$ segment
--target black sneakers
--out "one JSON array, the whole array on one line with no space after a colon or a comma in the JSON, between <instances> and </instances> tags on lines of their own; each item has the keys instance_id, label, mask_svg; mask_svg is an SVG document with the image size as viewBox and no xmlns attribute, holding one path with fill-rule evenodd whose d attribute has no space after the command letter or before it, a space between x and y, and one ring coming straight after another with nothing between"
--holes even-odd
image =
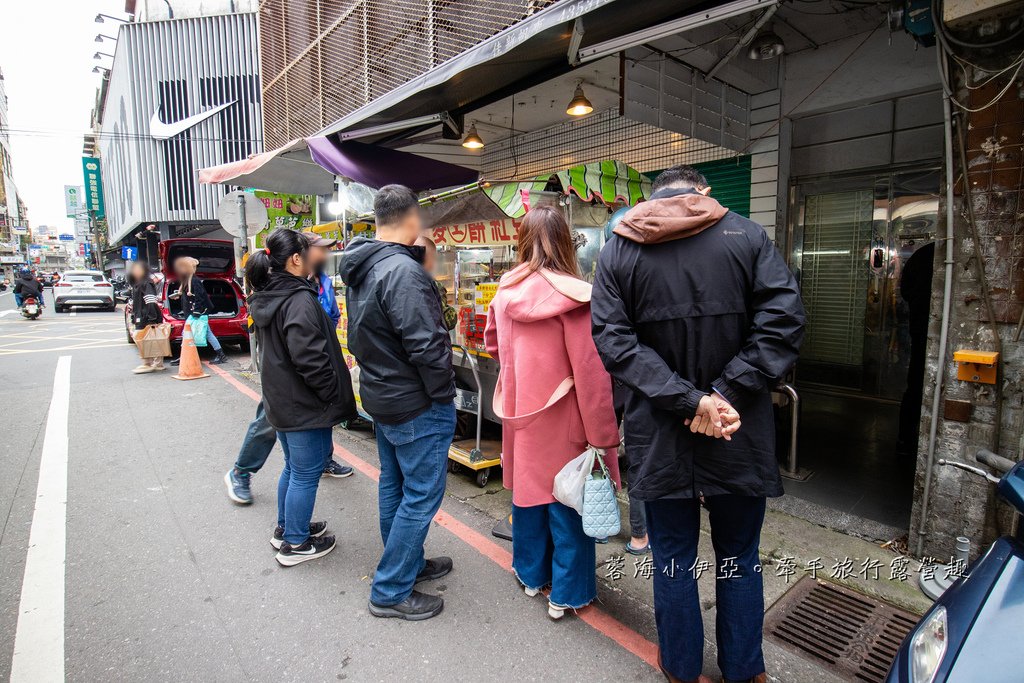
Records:
<instances>
[{"instance_id":1,"label":"black sneakers","mask_svg":"<svg viewBox=\"0 0 1024 683\"><path fill-rule=\"evenodd\" d=\"M283 566L292 566L321 557L331 552L337 543L334 536L309 537L302 545L294 546L284 541L276 556L276 560Z\"/></svg>"},{"instance_id":2,"label":"black sneakers","mask_svg":"<svg viewBox=\"0 0 1024 683\"><path fill-rule=\"evenodd\" d=\"M411 621L419 621L429 619L441 613L444 605L443 599L438 596L426 594L413 590L409 597L396 605L386 606L377 605L370 600L369 605L369 611L373 616L383 618L398 618Z\"/></svg>"},{"instance_id":3,"label":"black sneakers","mask_svg":"<svg viewBox=\"0 0 1024 683\"><path fill-rule=\"evenodd\" d=\"M416 583L438 579L450 573L453 567L453 560L448 557L442 556L440 557L427 559L424 567L419 573L416 578Z\"/></svg>"},{"instance_id":4,"label":"black sneakers","mask_svg":"<svg viewBox=\"0 0 1024 683\"><path fill-rule=\"evenodd\" d=\"M323 535L327 529L327 522L311 522L309 526L309 536L317 538ZM284 542L284 530L282 526L277 526L272 536L270 543L276 549L280 550Z\"/></svg>"}]
</instances>

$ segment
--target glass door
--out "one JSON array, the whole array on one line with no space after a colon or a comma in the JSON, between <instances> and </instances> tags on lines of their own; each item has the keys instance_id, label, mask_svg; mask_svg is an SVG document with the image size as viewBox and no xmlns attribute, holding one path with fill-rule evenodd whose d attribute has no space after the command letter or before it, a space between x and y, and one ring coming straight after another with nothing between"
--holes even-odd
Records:
<instances>
[{"instance_id":1,"label":"glass door","mask_svg":"<svg viewBox=\"0 0 1024 683\"><path fill-rule=\"evenodd\" d=\"M910 352L910 307L901 295L902 268L917 249L934 241L940 179L936 169L804 182L795 186L794 220L789 259L799 278L808 320L797 372L800 383L887 399L898 399L905 389Z\"/></svg>"}]
</instances>

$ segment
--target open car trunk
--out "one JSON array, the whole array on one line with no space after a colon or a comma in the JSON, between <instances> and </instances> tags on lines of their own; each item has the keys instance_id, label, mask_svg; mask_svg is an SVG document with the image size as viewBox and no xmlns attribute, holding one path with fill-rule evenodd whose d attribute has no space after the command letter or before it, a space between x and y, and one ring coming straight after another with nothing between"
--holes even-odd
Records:
<instances>
[{"instance_id":1,"label":"open car trunk","mask_svg":"<svg viewBox=\"0 0 1024 683\"><path fill-rule=\"evenodd\" d=\"M159 253L164 275L169 279L174 279L174 263L179 257L190 256L200 261L196 272L198 276L217 275L233 277L235 273L234 245L231 241L194 238L176 238L159 242Z\"/></svg>"},{"instance_id":2,"label":"open car trunk","mask_svg":"<svg viewBox=\"0 0 1024 683\"><path fill-rule=\"evenodd\" d=\"M209 318L231 318L238 314L238 300L236 296L235 289L231 281L220 278L202 278L202 282L212 302L214 311L209 314ZM168 310L173 317L184 320L185 316L182 311L182 302L180 298L174 299L168 298ZM166 294L168 297L178 291L181 282L175 281L168 281Z\"/></svg>"}]
</instances>

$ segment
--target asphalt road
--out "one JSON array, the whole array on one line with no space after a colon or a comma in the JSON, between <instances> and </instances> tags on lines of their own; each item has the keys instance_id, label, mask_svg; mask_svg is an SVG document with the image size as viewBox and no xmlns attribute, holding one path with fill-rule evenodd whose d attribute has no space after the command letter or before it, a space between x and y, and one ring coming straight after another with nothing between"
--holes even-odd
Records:
<instances>
[{"instance_id":1,"label":"asphalt road","mask_svg":"<svg viewBox=\"0 0 1024 683\"><path fill-rule=\"evenodd\" d=\"M380 553L374 474L377 461L370 441L335 435L341 454L359 469L353 478L322 481L314 519L327 519L340 547L325 559L286 569L277 565L269 539L276 519L275 484L281 465L279 450L254 480L255 504L237 507L224 496L223 474L231 464L255 407L254 390L236 371L247 356L239 352L211 378L179 383L170 374L132 376L138 356L125 339L122 311L55 314L50 306L39 321L22 320L9 293L0 294L0 385L4 395L0 471L0 679L26 680L237 681L249 680L460 681L664 680L651 665L650 624L643 636L600 606L553 623L547 619L543 598L526 598L507 569L508 547L488 536L493 519L454 497L447 499L428 539L428 553L453 556L455 572L423 588L445 595L446 609L438 618L420 623L375 619L366 610L370 579ZM61 495L66 474L66 507Z\"/></svg>"}]
</instances>

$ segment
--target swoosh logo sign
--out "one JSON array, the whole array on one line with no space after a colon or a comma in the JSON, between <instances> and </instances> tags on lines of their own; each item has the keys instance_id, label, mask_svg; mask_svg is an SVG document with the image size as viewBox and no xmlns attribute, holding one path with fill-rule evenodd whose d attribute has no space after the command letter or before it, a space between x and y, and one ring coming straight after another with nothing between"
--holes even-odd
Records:
<instances>
[{"instance_id":1,"label":"swoosh logo sign","mask_svg":"<svg viewBox=\"0 0 1024 683\"><path fill-rule=\"evenodd\" d=\"M166 140L180 134L231 106L238 101L233 99L232 101L215 107L206 111L187 117L172 123L164 123L160 118L160 110L155 111L150 120L150 136L157 140Z\"/></svg>"}]
</instances>

